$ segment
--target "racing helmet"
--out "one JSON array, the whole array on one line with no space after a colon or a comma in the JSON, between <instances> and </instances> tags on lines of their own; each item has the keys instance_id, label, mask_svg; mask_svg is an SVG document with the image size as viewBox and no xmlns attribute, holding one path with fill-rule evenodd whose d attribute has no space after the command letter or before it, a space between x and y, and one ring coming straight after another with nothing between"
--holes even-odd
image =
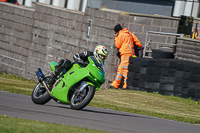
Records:
<instances>
[{"instance_id":1,"label":"racing helmet","mask_svg":"<svg viewBox=\"0 0 200 133\"><path fill-rule=\"evenodd\" d=\"M94 52L93 52L96 59L104 62L104 60L105 62L108 56L109 52L107 48L101 45L99 45L95 47L97 48L94 49Z\"/></svg>"}]
</instances>

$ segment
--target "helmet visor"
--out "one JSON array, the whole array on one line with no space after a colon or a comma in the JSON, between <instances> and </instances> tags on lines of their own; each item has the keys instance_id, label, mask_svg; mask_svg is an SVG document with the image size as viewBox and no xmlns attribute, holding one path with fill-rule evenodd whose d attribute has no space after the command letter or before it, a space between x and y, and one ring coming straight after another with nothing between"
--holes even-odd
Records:
<instances>
[{"instance_id":1,"label":"helmet visor","mask_svg":"<svg viewBox=\"0 0 200 133\"><path fill-rule=\"evenodd\" d=\"M103 61L105 61L107 57L107 56L99 54L98 57Z\"/></svg>"}]
</instances>

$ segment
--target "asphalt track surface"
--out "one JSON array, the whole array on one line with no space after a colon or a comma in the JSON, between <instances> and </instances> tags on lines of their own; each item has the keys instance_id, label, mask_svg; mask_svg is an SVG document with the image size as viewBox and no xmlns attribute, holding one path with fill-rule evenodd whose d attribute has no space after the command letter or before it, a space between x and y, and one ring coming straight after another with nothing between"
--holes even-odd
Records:
<instances>
[{"instance_id":1,"label":"asphalt track surface","mask_svg":"<svg viewBox=\"0 0 200 133\"><path fill-rule=\"evenodd\" d=\"M52 100L48 103L44 105L37 105L32 102L30 96L23 95L11 93L10 92L0 91L0 115L4 115L26 119L36 120L54 123L74 126L83 127L111 132L116 133L200 133L200 125L197 125L179 122L168 120L152 117L141 115L134 114L106 109L97 108L88 106L83 109L79 111L70 109L71 108L67 105L58 104Z\"/></svg>"}]
</instances>

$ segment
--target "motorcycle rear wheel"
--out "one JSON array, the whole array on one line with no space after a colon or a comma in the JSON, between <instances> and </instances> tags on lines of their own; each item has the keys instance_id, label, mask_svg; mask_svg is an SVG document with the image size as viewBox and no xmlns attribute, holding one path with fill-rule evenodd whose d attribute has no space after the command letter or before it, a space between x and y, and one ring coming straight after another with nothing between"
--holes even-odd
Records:
<instances>
[{"instance_id":1,"label":"motorcycle rear wheel","mask_svg":"<svg viewBox=\"0 0 200 133\"><path fill-rule=\"evenodd\" d=\"M33 90L32 93L31 97L33 102L36 104L38 104L42 105L50 101L51 99L51 97L48 93L44 87L41 83L38 83Z\"/></svg>"},{"instance_id":2,"label":"motorcycle rear wheel","mask_svg":"<svg viewBox=\"0 0 200 133\"><path fill-rule=\"evenodd\" d=\"M70 107L75 110L80 110L82 109L89 104L93 97L95 93L95 87L91 85L89 85L85 87L85 88L81 93L79 89L76 90L73 94L70 101Z\"/></svg>"}]
</instances>

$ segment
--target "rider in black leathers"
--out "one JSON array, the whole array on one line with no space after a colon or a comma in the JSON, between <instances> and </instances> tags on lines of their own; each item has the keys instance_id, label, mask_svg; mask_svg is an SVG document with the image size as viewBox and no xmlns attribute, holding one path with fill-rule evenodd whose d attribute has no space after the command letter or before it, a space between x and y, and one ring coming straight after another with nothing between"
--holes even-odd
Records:
<instances>
[{"instance_id":1,"label":"rider in black leathers","mask_svg":"<svg viewBox=\"0 0 200 133\"><path fill-rule=\"evenodd\" d=\"M76 53L73 57L73 58L75 61L75 63L78 63L83 65L83 66L87 65L88 61L88 57L90 56L94 56L97 60L99 60L103 62L107 59L109 53L107 48L101 45L98 45L94 50L94 52L87 51L85 52L79 53L81 54ZM54 72L51 75L48 81L47 80L47 85L50 86L52 86L54 84L55 80L60 73L63 72L64 68L67 71L71 68L73 64L70 60L66 59L61 59L63 60L60 60L55 68Z\"/></svg>"},{"instance_id":2,"label":"rider in black leathers","mask_svg":"<svg viewBox=\"0 0 200 133\"><path fill-rule=\"evenodd\" d=\"M47 84L50 86L53 85L54 82L57 76L65 69L67 71L71 68L72 64L73 63L69 60L67 59L61 59L58 63L56 67L55 66L55 70L51 75L48 81L47 80ZM73 56L73 60L74 59L76 63L83 64L87 62L88 61L88 57L91 56L95 55L92 53L94 52L86 51L88 52L83 52L79 54L77 53Z\"/></svg>"}]
</instances>

